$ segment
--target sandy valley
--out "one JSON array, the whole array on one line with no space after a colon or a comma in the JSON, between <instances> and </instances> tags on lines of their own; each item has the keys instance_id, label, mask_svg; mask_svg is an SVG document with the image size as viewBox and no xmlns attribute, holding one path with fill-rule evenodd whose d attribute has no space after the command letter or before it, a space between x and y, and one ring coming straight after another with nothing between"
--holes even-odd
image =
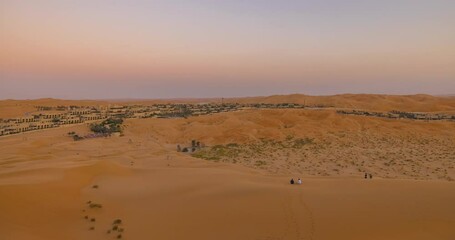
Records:
<instances>
[{"instance_id":1,"label":"sandy valley","mask_svg":"<svg viewBox=\"0 0 455 240\"><path fill-rule=\"evenodd\" d=\"M46 130L39 130L0 138L0 240L33 239L224 239L290 240L297 239L455 239L455 209L455 123L451 121L424 121L340 115L333 109L267 109L241 111L186 118L160 119L127 119L122 125L122 135L74 141L67 133L73 131L82 135L91 132L87 123ZM443 98L441 105L431 108L424 97L414 97L410 108L404 105L410 98L372 96L372 110L387 111L397 106L409 111L453 111L454 98ZM190 146L192 140L200 141L205 146L193 153L177 152L177 145ZM8 107L0 110L4 116L21 112L20 108ZM290 178L302 178L303 185L289 185ZM364 179L364 172L372 173L373 179ZM363 102L359 109L370 109ZM291 95L286 101L297 102ZM380 105L377 98L388 100ZM350 108L358 108L353 102ZM18 112L4 113L13 109Z\"/></svg>"}]
</instances>

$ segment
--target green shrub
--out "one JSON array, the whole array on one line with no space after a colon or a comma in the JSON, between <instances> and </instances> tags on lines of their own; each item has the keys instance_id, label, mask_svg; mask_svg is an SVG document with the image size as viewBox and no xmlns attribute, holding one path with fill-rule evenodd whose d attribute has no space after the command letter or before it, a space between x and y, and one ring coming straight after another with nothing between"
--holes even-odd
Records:
<instances>
[{"instance_id":1,"label":"green shrub","mask_svg":"<svg viewBox=\"0 0 455 240\"><path fill-rule=\"evenodd\" d=\"M260 166L265 165L268 163L266 161L258 160L255 162L255 166Z\"/></svg>"},{"instance_id":2,"label":"green shrub","mask_svg":"<svg viewBox=\"0 0 455 240\"><path fill-rule=\"evenodd\" d=\"M236 143L230 143L226 145L227 147L232 148L236 148L240 146Z\"/></svg>"},{"instance_id":3,"label":"green shrub","mask_svg":"<svg viewBox=\"0 0 455 240\"><path fill-rule=\"evenodd\" d=\"M73 139L74 141L78 141L83 139L83 137L81 137L76 134L74 136L73 134Z\"/></svg>"},{"instance_id":4,"label":"green shrub","mask_svg":"<svg viewBox=\"0 0 455 240\"><path fill-rule=\"evenodd\" d=\"M102 208L102 205L101 204L91 203L89 205L90 208Z\"/></svg>"}]
</instances>

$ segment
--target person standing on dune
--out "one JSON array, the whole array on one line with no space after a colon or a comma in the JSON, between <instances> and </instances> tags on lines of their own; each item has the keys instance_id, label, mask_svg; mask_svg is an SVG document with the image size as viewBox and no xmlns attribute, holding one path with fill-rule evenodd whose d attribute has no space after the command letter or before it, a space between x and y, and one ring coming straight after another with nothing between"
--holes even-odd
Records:
<instances>
[{"instance_id":1,"label":"person standing on dune","mask_svg":"<svg viewBox=\"0 0 455 240\"><path fill-rule=\"evenodd\" d=\"M290 181L290 184L294 184L294 180L293 177Z\"/></svg>"},{"instance_id":2,"label":"person standing on dune","mask_svg":"<svg viewBox=\"0 0 455 240\"><path fill-rule=\"evenodd\" d=\"M302 180L299 178L297 182L299 185L302 184Z\"/></svg>"}]
</instances>

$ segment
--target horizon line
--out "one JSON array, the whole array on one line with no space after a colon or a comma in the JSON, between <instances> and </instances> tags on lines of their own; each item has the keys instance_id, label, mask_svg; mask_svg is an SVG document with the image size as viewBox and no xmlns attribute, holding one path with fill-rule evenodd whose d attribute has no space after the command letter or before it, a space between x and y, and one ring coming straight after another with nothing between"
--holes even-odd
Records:
<instances>
[{"instance_id":1,"label":"horizon line","mask_svg":"<svg viewBox=\"0 0 455 240\"><path fill-rule=\"evenodd\" d=\"M455 94L433 94L425 93L403 94L398 94L376 93L349 93L327 94L317 94L313 95L302 93L292 93L288 94L283 94L261 95L239 96L231 96L209 97L185 97L163 98L136 98L132 97L122 98L83 98L79 99L69 98L56 98L52 97L30 98L5 98L7 99L0 98L0 101L26 101L47 100L45 99L52 100L79 101L139 101L162 100L201 100L205 99L209 100L220 99L231 99L254 98L259 98L279 96L286 96L299 95L309 97L327 97L349 95L365 95L388 96L417 96L422 95L436 97L455 97Z\"/></svg>"}]
</instances>

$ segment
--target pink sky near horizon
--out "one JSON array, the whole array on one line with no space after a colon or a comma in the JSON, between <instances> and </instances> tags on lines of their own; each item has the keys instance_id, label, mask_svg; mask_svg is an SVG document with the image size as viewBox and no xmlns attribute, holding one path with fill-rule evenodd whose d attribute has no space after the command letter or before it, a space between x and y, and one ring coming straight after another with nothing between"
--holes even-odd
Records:
<instances>
[{"instance_id":1,"label":"pink sky near horizon","mask_svg":"<svg viewBox=\"0 0 455 240\"><path fill-rule=\"evenodd\" d=\"M405 94L414 93L447 94L455 92L455 4L450 1L324 1L247 1L218 2L214 1L19 1L0 0L0 99L49 97L70 98L132 98L247 96L290 93L329 94L349 92Z\"/></svg>"}]
</instances>

